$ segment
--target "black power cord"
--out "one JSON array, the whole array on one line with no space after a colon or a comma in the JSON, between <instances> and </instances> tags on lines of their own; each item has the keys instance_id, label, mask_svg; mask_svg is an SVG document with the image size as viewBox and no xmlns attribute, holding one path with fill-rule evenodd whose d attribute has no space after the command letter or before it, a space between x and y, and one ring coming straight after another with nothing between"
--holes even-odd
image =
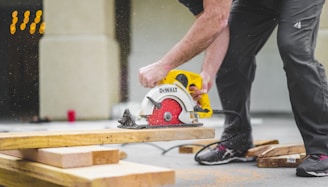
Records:
<instances>
[{"instance_id":1,"label":"black power cord","mask_svg":"<svg viewBox=\"0 0 328 187\"><path fill-rule=\"evenodd\" d=\"M228 138L224 140L215 142L212 143L207 145L199 144L182 144L171 147L165 150L162 149L160 150L163 150L162 155L166 154L166 153L175 148L178 148L184 146L197 146L202 147L195 155L195 160L198 161L196 158L201 152L215 144L219 144L221 143L229 140L236 136L236 135L233 136ZM242 118L241 118L240 114L234 111L226 110L213 110L213 114L222 114L227 115L231 114L237 116L239 120L240 122Z\"/></svg>"}]
</instances>

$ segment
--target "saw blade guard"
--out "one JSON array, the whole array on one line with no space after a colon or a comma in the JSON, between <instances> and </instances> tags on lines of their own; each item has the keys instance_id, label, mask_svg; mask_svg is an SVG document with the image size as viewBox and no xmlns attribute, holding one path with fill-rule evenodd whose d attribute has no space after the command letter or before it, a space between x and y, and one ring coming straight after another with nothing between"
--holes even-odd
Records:
<instances>
[{"instance_id":1,"label":"saw blade guard","mask_svg":"<svg viewBox=\"0 0 328 187\"><path fill-rule=\"evenodd\" d=\"M141 105L140 114L141 117L146 117L152 115L153 112L156 107L161 107L159 106L162 101L166 99L172 99L176 101L180 105L182 109L181 112L178 117L181 122L187 124L193 123L197 121L198 121L198 117L194 111L195 102L190 95L186 89L178 82L173 83L175 84L162 84L157 86L149 91L142 101Z\"/></svg>"}]
</instances>

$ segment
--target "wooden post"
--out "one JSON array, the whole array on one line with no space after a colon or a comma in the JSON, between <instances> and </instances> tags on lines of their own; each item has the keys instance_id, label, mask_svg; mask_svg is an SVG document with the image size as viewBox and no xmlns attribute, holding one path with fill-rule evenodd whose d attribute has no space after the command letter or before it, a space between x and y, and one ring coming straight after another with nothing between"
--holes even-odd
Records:
<instances>
[{"instance_id":1,"label":"wooden post","mask_svg":"<svg viewBox=\"0 0 328 187\"><path fill-rule=\"evenodd\" d=\"M119 101L119 50L115 38L115 21L114 0L93 0L92 2L88 0L44 0L44 17L46 24L46 29L43 37L40 42L40 117L48 116L55 120L66 120L66 112L71 109L75 110L77 120L109 119L111 107Z\"/></svg>"}]
</instances>

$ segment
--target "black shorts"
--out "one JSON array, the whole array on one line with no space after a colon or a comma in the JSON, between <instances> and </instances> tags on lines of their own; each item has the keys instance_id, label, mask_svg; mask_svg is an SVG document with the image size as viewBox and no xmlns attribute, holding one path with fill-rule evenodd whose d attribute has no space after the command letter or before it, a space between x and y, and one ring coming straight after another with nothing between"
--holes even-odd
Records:
<instances>
[{"instance_id":1,"label":"black shorts","mask_svg":"<svg viewBox=\"0 0 328 187\"><path fill-rule=\"evenodd\" d=\"M186 6L194 15L197 15L202 12L204 8L203 7L203 0L179 0L179 2Z\"/></svg>"}]
</instances>

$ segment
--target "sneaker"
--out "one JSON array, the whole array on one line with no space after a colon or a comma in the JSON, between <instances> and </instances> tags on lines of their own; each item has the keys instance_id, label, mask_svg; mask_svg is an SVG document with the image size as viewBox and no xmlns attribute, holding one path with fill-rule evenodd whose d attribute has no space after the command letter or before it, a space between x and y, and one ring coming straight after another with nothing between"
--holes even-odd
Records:
<instances>
[{"instance_id":1,"label":"sneaker","mask_svg":"<svg viewBox=\"0 0 328 187\"><path fill-rule=\"evenodd\" d=\"M297 176L306 177L317 177L328 176L328 156L326 155L311 155L308 157L300 164L299 165L296 170L296 174Z\"/></svg>"},{"instance_id":2,"label":"sneaker","mask_svg":"<svg viewBox=\"0 0 328 187\"><path fill-rule=\"evenodd\" d=\"M246 155L246 151L238 151L231 149L228 148L223 145L218 145L215 149L208 152L204 154L200 155L196 157L196 161L200 164L205 165L215 165L226 164L232 162L245 162L254 161L255 159L255 157L248 157L244 155Z\"/></svg>"}]
</instances>

